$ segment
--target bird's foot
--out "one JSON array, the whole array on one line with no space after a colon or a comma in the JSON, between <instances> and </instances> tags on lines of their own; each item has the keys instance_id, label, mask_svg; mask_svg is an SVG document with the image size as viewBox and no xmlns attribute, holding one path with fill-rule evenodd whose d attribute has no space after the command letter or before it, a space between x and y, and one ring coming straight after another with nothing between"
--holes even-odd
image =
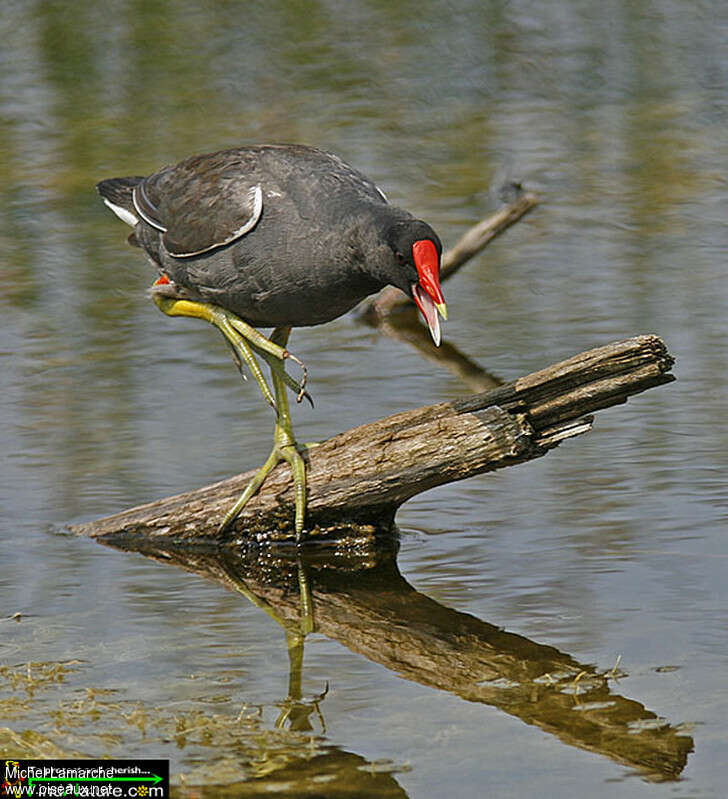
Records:
<instances>
[{"instance_id":1,"label":"bird's foot","mask_svg":"<svg viewBox=\"0 0 728 799\"><path fill-rule=\"evenodd\" d=\"M266 360L271 368L277 371L289 389L295 393L297 404L306 398L313 408L313 401L310 395L306 390L308 371L304 363L285 347L278 343L276 331L268 338L235 315L223 309L216 309L224 315L230 326L242 336L244 340L250 344L254 350ZM297 364L302 372L301 380L297 381L293 378L282 368L275 368L289 359ZM290 328L279 328L278 330L290 330Z\"/></svg>"},{"instance_id":2,"label":"bird's foot","mask_svg":"<svg viewBox=\"0 0 728 799\"><path fill-rule=\"evenodd\" d=\"M248 484L241 495L225 516L218 528L218 535L228 531L245 506L261 487L270 473L281 461L285 461L290 465L293 477L295 496L295 515L294 526L297 544L300 544L304 526L306 491L306 476L305 463L294 441L281 443L276 441L269 457Z\"/></svg>"},{"instance_id":3,"label":"bird's foot","mask_svg":"<svg viewBox=\"0 0 728 799\"><path fill-rule=\"evenodd\" d=\"M306 496L306 478L305 463L294 441L288 439L288 431L276 426L276 442L270 455L262 467L248 484L243 493L226 515L218 528L218 535L228 530L252 496L259 490L268 475L282 459L290 465L293 477L295 494L295 531L297 548L300 548L304 524ZM304 566L300 559L300 552L298 552L298 579L301 602L300 621L300 632L304 637L314 630L314 622L311 592ZM279 438L283 439L283 443L279 443Z\"/></svg>"},{"instance_id":4,"label":"bird's foot","mask_svg":"<svg viewBox=\"0 0 728 799\"><path fill-rule=\"evenodd\" d=\"M242 367L244 363L257 383L266 401L277 411L276 400L263 374L253 351L261 355L273 369L289 359L296 363L302 369L302 379L298 382L281 367L277 370L286 386L296 395L297 403L307 398L313 408L313 400L305 388L307 380L307 370L304 363L284 347L268 338L234 314L221 307L181 296L176 286L163 276L152 285L152 299L160 310L169 316L184 316L202 319L218 328L232 349L234 361L243 375ZM175 296L170 296L170 292L176 292Z\"/></svg>"},{"instance_id":5,"label":"bird's foot","mask_svg":"<svg viewBox=\"0 0 728 799\"><path fill-rule=\"evenodd\" d=\"M313 400L305 389L307 381L307 368L303 362L287 350L284 353L284 358L292 360L299 366L302 372L302 377L299 383L299 390L296 397L296 402L300 403L305 396L309 401L313 408Z\"/></svg>"}]
</instances>

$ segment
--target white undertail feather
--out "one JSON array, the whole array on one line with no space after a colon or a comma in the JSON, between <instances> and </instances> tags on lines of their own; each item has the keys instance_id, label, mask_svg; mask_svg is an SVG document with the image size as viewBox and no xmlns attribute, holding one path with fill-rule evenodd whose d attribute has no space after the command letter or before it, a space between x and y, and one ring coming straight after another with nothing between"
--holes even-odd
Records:
<instances>
[{"instance_id":1,"label":"white undertail feather","mask_svg":"<svg viewBox=\"0 0 728 799\"><path fill-rule=\"evenodd\" d=\"M133 227L137 225L139 220L132 212L120 206L116 205L105 198L103 198L104 203L112 210L114 214L127 224Z\"/></svg>"}]
</instances>

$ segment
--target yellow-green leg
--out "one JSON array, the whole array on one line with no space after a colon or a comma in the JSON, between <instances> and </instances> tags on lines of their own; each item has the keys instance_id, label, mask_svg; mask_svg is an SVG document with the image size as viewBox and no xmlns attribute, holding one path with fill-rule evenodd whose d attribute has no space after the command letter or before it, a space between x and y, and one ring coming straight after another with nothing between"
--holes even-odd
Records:
<instances>
[{"instance_id":1,"label":"yellow-green leg","mask_svg":"<svg viewBox=\"0 0 728 799\"><path fill-rule=\"evenodd\" d=\"M273 448L269 457L247 486L243 493L223 519L218 529L222 533L233 523L251 497L259 490L268 475L282 459L291 466L295 495L295 523L296 542L300 544L305 518L306 494L306 478L305 463L298 450L293 432L287 393L288 387L297 393L297 401L308 395L305 390L306 374L305 366L286 349L291 327L278 327L268 338L233 314L218 306L184 299L176 299L153 293L153 298L158 307L168 316L184 316L203 319L218 328L232 347L237 362L244 362L250 370L266 399L276 411L276 419ZM299 564L299 583L301 595L302 631L304 635L313 629L313 620L310 590L303 566ZM292 359L300 365L303 371L303 379L298 383L286 373L284 365L286 359ZM253 350L263 357L270 367L273 389L272 393L261 371Z\"/></svg>"},{"instance_id":2,"label":"yellow-green leg","mask_svg":"<svg viewBox=\"0 0 728 799\"><path fill-rule=\"evenodd\" d=\"M234 314L218 306L190 300L170 298L159 294L153 294L152 298L159 309L169 316L183 316L202 319L218 328L232 347L237 362L245 363L258 384L265 399L272 407L276 407L274 398L253 354L253 349L264 357L273 356L281 366L280 370L283 381L297 396L297 403L305 397L311 400L305 388L307 374L304 364L284 347L278 345ZM282 367L282 363L288 359L293 360L301 367L303 374L301 382L296 382Z\"/></svg>"},{"instance_id":3,"label":"yellow-green leg","mask_svg":"<svg viewBox=\"0 0 728 799\"><path fill-rule=\"evenodd\" d=\"M304 700L302 694L302 681L304 636L286 631L289 660L289 678L288 693L275 724L276 728L281 729L286 728L300 732L311 732L313 727L309 719L313 711L316 713L322 732L326 734L326 725L320 709L320 704L327 695L329 687L327 683L323 692L315 698L308 700Z\"/></svg>"},{"instance_id":4,"label":"yellow-green leg","mask_svg":"<svg viewBox=\"0 0 728 799\"><path fill-rule=\"evenodd\" d=\"M265 463L248 485L239 499L226 515L219 528L220 532L226 530L239 514L245 505L261 486L269 473L282 460L287 461L292 469L295 493L295 531L299 542L304 525L306 490L305 464L297 448L292 428L287 392L287 387L296 391L298 401L305 395L305 366L286 350L290 327L275 328L269 339L229 311L211 304L153 294L153 298L158 307L168 316L184 316L202 319L217 327L231 345L236 356L247 365L259 386L264 397L276 411L276 420L273 449ZM286 359L293 359L304 368L304 377L299 384L285 372L284 363ZM273 386L272 394L252 351L251 346L264 358L270 367Z\"/></svg>"},{"instance_id":5,"label":"yellow-green leg","mask_svg":"<svg viewBox=\"0 0 728 799\"><path fill-rule=\"evenodd\" d=\"M261 348L260 352L269 365L275 395L276 419L273 448L264 465L250 482L241 496L227 514L220 526L221 531L231 524L251 497L256 493L269 473L281 460L285 460L291 467L294 482L295 500L295 529L297 545L300 545L305 517L306 495L306 478L305 463L297 447L292 427L284 363L270 351ZM299 587L301 602L301 633L305 636L313 630L314 625L311 593L304 566L299 557L297 566ZM274 330L269 338L272 344L285 350L290 333L290 327L279 327Z\"/></svg>"},{"instance_id":6,"label":"yellow-green leg","mask_svg":"<svg viewBox=\"0 0 728 799\"><path fill-rule=\"evenodd\" d=\"M248 501L258 490L271 470L282 460L288 461L293 474L295 497L295 529L297 542L299 543L304 524L306 495L306 481L305 464L297 448L292 428L288 398L286 391L287 385L283 363L269 350L261 353L270 366L277 414L274 435L274 445L270 455L233 507L227 513L220 526L220 531L224 531L234 520ZM270 341L284 351L290 332L290 328L276 328L271 335Z\"/></svg>"}]
</instances>

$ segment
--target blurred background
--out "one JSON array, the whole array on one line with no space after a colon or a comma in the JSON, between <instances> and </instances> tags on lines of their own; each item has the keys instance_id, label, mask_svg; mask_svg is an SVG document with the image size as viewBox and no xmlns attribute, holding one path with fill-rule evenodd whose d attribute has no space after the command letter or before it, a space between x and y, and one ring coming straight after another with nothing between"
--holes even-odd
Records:
<instances>
[{"instance_id":1,"label":"blurred background","mask_svg":"<svg viewBox=\"0 0 728 799\"><path fill-rule=\"evenodd\" d=\"M559 0L285 2L4 0L0 17L0 452L0 609L0 722L7 747L20 735L51 752L170 758L176 775L225 757L251 769L258 754L236 739L213 750L193 736L181 742L143 714L177 708L225 721L252 707L270 736L289 679L285 639L275 622L251 604L193 575L64 535L65 526L196 487L258 465L268 454L273 417L250 382L243 385L219 336L206 325L162 316L144 293L156 275L93 190L102 177L148 173L188 155L245 143L300 142L331 150L374 179L391 200L430 222L447 246L498 206L497 188L508 179L538 193L541 204L448 283L445 338L506 381L594 346L640 333L660 334L676 358L677 382L598 415L595 430L538 461L422 494L401 509L399 570L415 588L439 602L607 669L621 656L620 692L693 734L695 748L679 781L655 787L606 757L571 747L507 714L404 679L319 634L306 641L303 692L317 695L328 681L320 743L356 753L409 796L641 796L718 797L726 779L728 616L726 362L728 335L727 245L728 5L720 2ZM457 378L359 322L354 313L323 327L294 331L290 347L307 365L316 408L297 407L294 422L302 440L315 440L394 412L468 394ZM71 708L88 694L108 697L104 712L72 718ZM21 682L29 660L46 680L35 690ZM61 680L51 664L66 661Z\"/></svg>"}]
</instances>

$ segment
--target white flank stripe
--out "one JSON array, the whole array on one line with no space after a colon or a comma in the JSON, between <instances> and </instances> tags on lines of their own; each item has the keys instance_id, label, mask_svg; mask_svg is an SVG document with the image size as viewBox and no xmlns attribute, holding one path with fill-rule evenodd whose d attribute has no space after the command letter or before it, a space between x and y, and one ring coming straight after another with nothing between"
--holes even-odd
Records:
<instances>
[{"instance_id":1,"label":"white flank stripe","mask_svg":"<svg viewBox=\"0 0 728 799\"><path fill-rule=\"evenodd\" d=\"M228 244L241 237L252 229L257 223L262 212L263 204L263 193L260 184L249 189L248 194L248 198L253 204L253 209L252 214L245 224L234 231L231 235L219 242L215 242L209 246L192 252L170 252L171 255L178 258L186 258L193 257L218 248Z\"/></svg>"},{"instance_id":2,"label":"white flank stripe","mask_svg":"<svg viewBox=\"0 0 728 799\"><path fill-rule=\"evenodd\" d=\"M158 222L148 216L143 210L137 200L137 191L141 192L152 207L154 207L147 197L142 184L138 184L134 189L132 195L133 204L136 210L144 221L148 223L149 225L162 232L166 232L167 229Z\"/></svg>"}]
</instances>

